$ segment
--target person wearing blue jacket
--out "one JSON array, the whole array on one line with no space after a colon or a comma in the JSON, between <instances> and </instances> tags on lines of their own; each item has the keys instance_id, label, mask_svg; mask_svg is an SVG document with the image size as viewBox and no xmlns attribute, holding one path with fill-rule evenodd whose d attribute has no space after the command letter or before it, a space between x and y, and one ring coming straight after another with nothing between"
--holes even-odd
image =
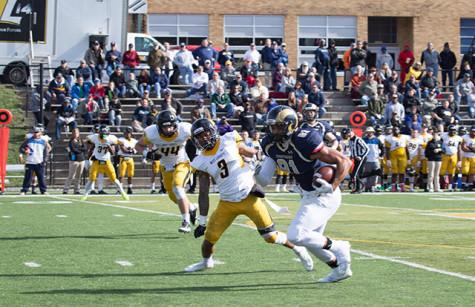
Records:
<instances>
[{"instance_id":1,"label":"person wearing blue jacket","mask_svg":"<svg viewBox=\"0 0 475 307\"><path fill-rule=\"evenodd\" d=\"M156 92L157 98L161 98L161 93L166 89L169 87L169 79L167 75L163 72L162 71L160 67L156 67L154 71L154 73L151 77L151 83L154 87L154 91Z\"/></svg>"},{"instance_id":2,"label":"person wearing blue jacket","mask_svg":"<svg viewBox=\"0 0 475 307\"><path fill-rule=\"evenodd\" d=\"M71 93L71 103L75 111L80 103L83 102L85 103L87 101L90 89L92 85L90 82L84 82L84 78L80 75L77 79L77 83L76 83L72 86Z\"/></svg>"},{"instance_id":3,"label":"person wearing blue jacket","mask_svg":"<svg viewBox=\"0 0 475 307\"><path fill-rule=\"evenodd\" d=\"M330 90L331 86L330 73L330 55L328 50L325 46L326 42L324 39L320 39L318 48L314 51L315 57L315 66L319 75L323 77L323 82L324 90L326 91Z\"/></svg>"},{"instance_id":4,"label":"person wearing blue jacket","mask_svg":"<svg viewBox=\"0 0 475 307\"><path fill-rule=\"evenodd\" d=\"M201 46L196 49L193 51L193 55L196 60L198 60L200 66L204 66L204 64L206 60L210 60L213 66L216 60L215 55L217 58L217 54L213 48L209 46L209 42L208 39L203 39L201 43Z\"/></svg>"}]
</instances>

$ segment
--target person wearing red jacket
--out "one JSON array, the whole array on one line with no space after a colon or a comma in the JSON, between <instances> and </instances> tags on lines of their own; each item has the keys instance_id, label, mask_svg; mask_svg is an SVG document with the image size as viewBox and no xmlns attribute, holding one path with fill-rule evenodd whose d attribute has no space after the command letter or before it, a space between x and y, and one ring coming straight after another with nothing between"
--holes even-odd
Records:
<instances>
[{"instance_id":1,"label":"person wearing red jacket","mask_svg":"<svg viewBox=\"0 0 475 307\"><path fill-rule=\"evenodd\" d=\"M90 89L89 93L92 97L98 104L101 110L105 110L106 109L104 103L105 93L105 89L100 80L101 79L95 79L94 84Z\"/></svg>"},{"instance_id":2,"label":"person wearing red jacket","mask_svg":"<svg viewBox=\"0 0 475 307\"><path fill-rule=\"evenodd\" d=\"M130 71L131 72L135 74L135 67L139 66L140 62L140 59L138 54L134 48L134 44L129 44L128 46L128 50L123 54L122 59L122 64L124 65L125 75L129 76Z\"/></svg>"},{"instance_id":3,"label":"person wearing red jacket","mask_svg":"<svg viewBox=\"0 0 475 307\"><path fill-rule=\"evenodd\" d=\"M405 43L404 48L404 50L400 52L398 59L398 62L400 66L401 71L400 76L400 80L405 80L405 77L410 67L414 64L415 58L413 53L410 49L409 45Z\"/></svg>"}]
</instances>

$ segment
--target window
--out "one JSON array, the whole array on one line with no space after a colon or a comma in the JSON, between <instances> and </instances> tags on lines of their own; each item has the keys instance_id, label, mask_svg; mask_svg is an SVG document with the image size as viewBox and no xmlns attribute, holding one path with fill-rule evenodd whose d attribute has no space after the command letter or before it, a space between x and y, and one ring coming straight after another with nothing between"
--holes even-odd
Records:
<instances>
[{"instance_id":1,"label":"window","mask_svg":"<svg viewBox=\"0 0 475 307\"><path fill-rule=\"evenodd\" d=\"M356 40L356 27L357 21L355 16L299 16L298 21L299 65L304 61L309 62L310 66L314 61L314 52L319 39L325 39L328 46L328 41L331 39L335 41L339 56L342 56L344 52L348 49L350 44Z\"/></svg>"},{"instance_id":2,"label":"window","mask_svg":"<svg viewBox=\"0 0 475 307\"><path fill-rule=\"evenodd\" d=\"M148 14L148 32L160 42L168 42L172 45L177 45L183 42L192 45L199 45L202 39L208 37L208 15L195 15L173 14Z\"/></svg>"},{"instance_id":3,"label":"window","mask_svg":"<svg viewBox=\"0 0 475 307\"><path fill-rule=\"evenodd\" d=\"M280 44L283 40L284 34L284 16L264 15L225 15L224 20L224 33L225 41L229 43L230 47L235 53L236 57L241 57L248 50L250 43L255 43L257 47L264 45L266 39L271 39L272 41L276 41Z\"/></svg>"},{"instance_id":4,"label":"window","mask_svg":"<svg viewBox=\"0 0 475 307\"><path fill-rule=\"evenodd\" d=\"M397 43L397 19L394 17L368 17L368 43L373 44L371 43L380 44L386 43L389 44L393 44Z\"/></svg>"},{"instance_id":5,"label":"window","mask_svg":"<svg viewBox=\"0 0 475 307\"><path fill-rule=\"evenodd\" d=\"M154 48L155 46L154 42L150 39L145 37L135 37L135 50L138 52L148 52Z\"/></svg>"},{"instance_id":6,"label":"window","mask_svg":"<svg viewBox=\"0 0 475 307\"><path fill-rule=\"evenodd\" d=\"M464 18L460 20L460 44L461 48L460 50L461 54L464 54L468 52L471 47L473 51L473 49L475 44L475 19L472 19Z\"/></svg>"}]
</instances>

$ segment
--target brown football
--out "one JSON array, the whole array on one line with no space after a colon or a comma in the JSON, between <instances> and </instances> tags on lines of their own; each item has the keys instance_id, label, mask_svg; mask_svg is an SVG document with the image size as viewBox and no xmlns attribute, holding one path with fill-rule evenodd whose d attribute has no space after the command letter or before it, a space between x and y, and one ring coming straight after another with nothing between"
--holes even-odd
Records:
<instances>
[{"instance_id":1,"label":"brown football","mask_svg":"<svg viewBox=\"0 0 475 307\"><path fill-rule=\"evenodd\" d=\"M336 169L335 167L328 165L327 165L318 169L316 172L319 175L314 176L314 180L318 179L316 178L321 178L323 179L329 183L333 183L334 179L335 179ZM314 185L318 187L319 185L318 183L314 182Z\"/></svg>"}]
</instances>

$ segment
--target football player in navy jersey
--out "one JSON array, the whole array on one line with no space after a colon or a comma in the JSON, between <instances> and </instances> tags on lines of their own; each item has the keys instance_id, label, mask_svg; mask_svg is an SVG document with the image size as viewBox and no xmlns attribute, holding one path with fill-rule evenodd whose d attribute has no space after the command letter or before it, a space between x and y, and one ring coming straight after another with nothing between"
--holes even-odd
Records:
<instances>
[{"instance_id":1,"label":"football player in navy jersey","mask_svg":"<svg viewBox=\"0 0 475 307\"><path fill-rule=\"evenodd\" d=\"M324 145L321 134L318 130L311 128L298 128L297 114L288 106L277 106L269 112L266 119L267 133L261 144L263 151L266 156L260 167L256 170L256 179L258 183L264 186L269 184L276 167L293 174L301 189L301 205L294 219L289 226L288 235L289 240L295 244L304 246L319 259L327 264L333 269L329 275L319 280L321 282L334 282L348 278L352 276L351 267L350 244L346 241L333 240L323 235L326 224L341 205L341 194L339 185L348 173L351 167L351 161L339 152ZM318 168L326 164L331 164L336 166L334 182L330 183L318 177Z\"/></svg>"},{"instance_id":2,"label":"football player in navy jersey","mask_svg":"<svg viewBox=\"0 0 475 307\"><path fill-rule=\"evenodd\" d=\"M303 108L302 112L304 120L301 127L304 128L313 128L318 130L322 135L327 146L332 148L336 150L339 144L335 135L333 132L333 128L331 124L327 121L323 120L317 120L318 106L312 103L307 103Z\"/></svg>"}]
</instances>

